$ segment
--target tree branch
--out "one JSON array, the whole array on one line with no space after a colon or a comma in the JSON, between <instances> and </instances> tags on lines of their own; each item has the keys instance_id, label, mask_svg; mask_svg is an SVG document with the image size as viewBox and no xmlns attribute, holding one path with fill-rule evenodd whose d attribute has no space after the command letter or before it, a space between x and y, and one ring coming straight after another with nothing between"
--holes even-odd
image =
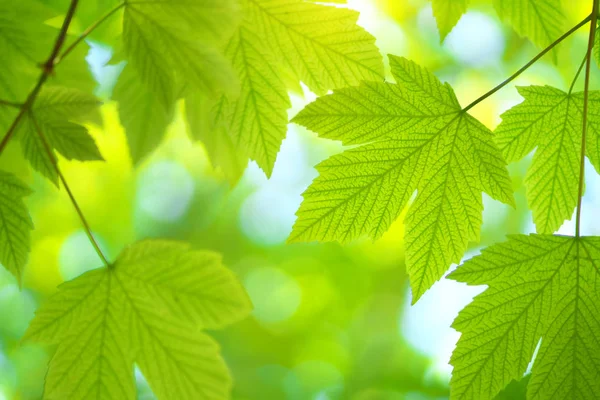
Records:
<instances>
[{"instance_id":1,"label":"tree branch","mask_svg":"<svg viewBox=\"0 0 600 400\"><path fill-rule=\"evenodd\" d=\"M597 25L599 0L593 0L593 7L591 15L591 20L586 57L584 93L582 137L580 160L580 171L578 189L578 199L576 211L575 237L580 237L581 214L583 191L585 176L585 161L586 145L587 125L588 107L589 91L591 56L594 44L595 34Z\"/></svg>"},{"instance_id":2,"label":"tree branch","mask_svg":"<svg viewBox=\"0 0 600 400\"><path fill-rule=\"evenodd\" d=\"M75 47L95 30L99 26L115 13L126 5L126 3L122 2L110 10L103 16L98 20L87 28L61 55L56 58L55 62L55 66L57 65L73 51Z\"/></svg>"},{"instance_id":3,"label":"tree branch","mask_svg":"<svg viewBox=\"0 0 600 400\"><path fill-rule=\"evenodd\" d=\"M587 60L587 52L581 63L574 77L570 86L568 94L571 94L579 76L581 72L586 64Z\"/></svg>"},{"instance_id":4,"label":"tree branch","mask_svg":"<svg viewBox=\"0 0 600 400\"><path fill-rule=\"evenodd\" d=\"M31 108L44 83L47 80L48 76L52 74L55 60L63 45L66 37L67 32L78 4L79 0L72 0L51 53L47 60L42 65L42 72L34 88L27 97L15 119L0 143L0 156L11 138L14 134L19 123L24 116Z\"/></svg>"},{"instance_id":5,"label":"tree branch","mask_svg":"<svg viewBox=\"0 0 600 400\"><path fill-rule=\"evenodd\" d=\"M79 217L90 242L93 246L96 252L107 268L111 268L112 266L103 253L94 237L91 229L69 186L63 174L58 166L58 162L48 142L35 117L31 111L29 111L29 116L42 143L45 151L57 173Z\"/></svg>"},{"instance_id":6,"label":"tree branch","mask_svg":"<svg viewBox=\"0 0 600 400\"><path fill-rule=\"evenodd\" d=\"M50 146L31 111L32 106L36 98L47 79L53 72L56 65L60 60L58 56L64 44L68 30L76 10L79 0L72 0L52 50L48 58L42 65L42 72L35 86L28 96L25 102L21 105L9 102L2 102L3 104L16 106L20 108L19 112L0 143L0 154L1 154L16 131L18 125L25 115L29 115L48 156L65 188L72 203L84 227L85 232L97 253L105 265L110 269L111 265L101 250L93 235L89 225L71 190L58 166L58 163ZM75 48L72 44L69 49ZM83 39L76 41L77 44Z\"/></svg>"},{"instance_id":7,"label":"tree branch","mask_svg":"<svg viewBox=\"0 0 600 400\"><path fill-rule=\"evenodd\" d=\"M553 42L539 53L526 64L508 78L498 85L463 108L464 113L473 107L492 95L515 79L537 61L557 45L591 20L592 20L592 15L590 15L576 25Z\"/></svg>"},{"instance_id":8,"label":"tree branch","mask_svg":"<svg viewBox=\"0 0 600 400\"><path fill-rule=\"evenodd\" d=\"M0 98L0 105L11 106L9 107L19 108L23 107L23 104L22 104L15 102L5 100L1 100Z\"/></svg>"}]
</instances>

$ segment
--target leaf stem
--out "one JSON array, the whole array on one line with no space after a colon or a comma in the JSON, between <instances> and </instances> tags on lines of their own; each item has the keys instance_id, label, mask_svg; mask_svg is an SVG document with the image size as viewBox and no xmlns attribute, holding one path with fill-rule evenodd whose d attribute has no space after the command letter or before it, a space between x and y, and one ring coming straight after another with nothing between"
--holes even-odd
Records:
<instances>
[{"instance_id":1,"label":"leaf stem","mask_svg":"<svg viewBox=\"0 0 600 400\"><path fill-rule=\"evenodd\" d=\"M123 2L117 5L110 10L105 14L98 20L91 25L84 31L81 34L73 43L67 47L61 55L56 58L55 62L55 66L59 64L65 57L73 51L75 47L95 30L99 26L119 10L124 7L127 3Z\"/></svg>"},{"instance_id":2,"label":"leaf stem","mask_svg":"<svg viewBox=\"0 0 600 400\"><path fill-rule=\"evenodd\" d=\"M596 16L589 15L572 28L557 39L539 53L517 71L504 81L463 108L464 113L473 107L489 97L515 79L537 61L557 45L587 23L593 19L596 20Z\"/></svg>"},{"instance_id":3,"label":"leaf stem","mask_svg":"<svg viewBox=\"0 0 600 400\"><path fill-rule=\"evenodd\" d=\"M44 149L59 177L81 221L89 240L100 258L107 268L111 268L112 266L100 248L84 215L69 186L58 165L58 162L48 142L35 117L31 111L29 111L29 116L44 147Z\"/></svg>"},{"instance_id":4,"label":"leaf stem","mask_svg":"<svg viewBox=\"0 0 600 400\"><path fill-rule=\"evenodd\" d=\"M585 176L585 160L586 146L587 124L588 109L589 89L590 78L591 58L592 51L594 44L595 34L597 25L599 0L593 0L593 7L591 15L591 23L589 33L588 43L586 55L585 78L584 85L584 95L583 114L582 119L583 121L581 141L580 166L580 171L578 189L578 199L576 212L575 237L579 238L580 236L581 215L583 191Z\"/></svg>"},{"instance_id":5,"label":"leaf stem","mask_svg":"<svg viewBox=\"0 0 600 400\"><path fill-rule=\"evenodd\" d=\"M68 30L80 0L72 0L54 45L50 54L46 61L41 65L42 72L36 84L27 97L26 101L21 105L9 102L4 102L2 104L18 106L20 110L0 143L0 156L9 142L9 141L16 131L18 125L25 115L29 115L44 146L45 150L56 170L85 229L87 235L94 248L106 266L110 268L112 266L104 255L95 239L84 215L58 166L57 161L43 133L33 115L31 109L34 102L42 87L50 75L54 72L54 68L60 59L58 56L64 44ZM74 47L73 44L67 50L71 51ZM75 41L78 43L83 39Z\"/></svg>"},{"instance_id":6,"label":"leaf stem","mask_svg":"<svg viewBox=\"0 0 600 400\"><path fill-rule=\"evenodd\" d=\"M571 94L575 84L583 68L587 61L587 53L586 55L583 59L576 73L570 86L568 94Z\"/></svg>"},{"instance_id":7,"label":"leaf stem","mask_svg":"<svg viewBox=\"0 0 600 400\"><path fill-rule=\"evenodd\" d=\"M0 99L0 105L11 106L9 107L19 108L23 107L23 104L19 103Z\"/></svg>"},{"instance_id":8,"label":"leaf stem","mask_svg":"<svg viewBox=\"0 0 600 400\"><path fill-rule=\"evenodd\" d=\"M0 143L0 156L11 138L14 134L19 123L32 106L43 85L49 76L53 73L55 60L63 45L66 37L67 32L78 4L79 0L72 0L50 55L46 61L42 65L42 72L34 88L28 95L19 112Z\"/></svg>"}]
</instances>

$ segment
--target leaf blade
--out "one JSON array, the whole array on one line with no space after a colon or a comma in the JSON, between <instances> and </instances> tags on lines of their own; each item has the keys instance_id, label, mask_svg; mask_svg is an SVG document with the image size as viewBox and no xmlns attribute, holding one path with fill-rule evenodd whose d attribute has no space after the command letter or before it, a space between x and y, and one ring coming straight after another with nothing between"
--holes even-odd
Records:
<instances>
[{"instance_id":1,"label":"leaf blade","mask_svg":"<svg viewBox=\"0 0 600 400\"><path fill-rule=\"evenodd\" d=\"M170 103L167 112L160 102L146 86L132 67L126 66L123 70L114 89L113 97L118 103L119 116L121 123L125 129L130 154L134 164L138 164L161 143L167 128L174 116L174 105Z\"/></svg>"},{"instance_id":2,"label":"leaf blade","mask_svg":"<svg viewBox=\"0 0 600 400\"><path fill-rule=\"evenodd\" d=\"M510 23L519 35L527 37L535 44L541 47L545 47L551 43L563 33L562 28L564 21L564 15L560 0L494 0L494 6L499 16ZM556 52L553 52L553 56L556 62L557 57Z\"/></svg>"},{"instance_id":3,"label":"leaf blade","mask_svg":"<svg viewBox=\"0 0 600 400\"><path fill-rule=\"evenodd\" d=\"M600 327L600 318L593 312L600 285L598 237L577 238L545 235L514 235L506 242L492 246L454 271L449 278L470 284L485 284L489 287L460 313L453 326L463 333L451 360L454 367L451 398L472 398L491 399L512 379L519 379L525 371L536 346L541 337L541 345L534 363L528 387L528 399L544 399L566 397L577 399L592 399L600 386L593 378L600 370L600 361L596 355L600 344L594 332Z\"/></svg>"},{"instance_id":4,"label":"leaf blade","mask_svg":"<svg viewBox=\"0 0 600 400\"><path fill-rule=\"evenodd\" d=\"M460 19L462 15L466 12L469 4L469 0L432 0L432 6L434 17L435 17L440 35L440 41L443 41Z\"/></svg>"},{"instance_id":5,"label":"leaf blade","mask_svg":"<svg viewBox=\"0 0 600 400\"><path fill-rule=\"evenodd\" d=\"M533 160L525 178L525 184L527 191L527 198L533 213L533 217L538 233L551 233L557 230L565 220L570 219L577 203L581 140L580 132L583 122L581 109L583 102L582 93L569 93L547 86L531 86L518 88L525 101L502 114L502 122L495 131L495 140L508 161L515 161L523 157L536 148ZM594 152L594 145L587 153ZM598 97L593 93L592 98Z\"/></svg>"},{"instance_id":6,"label":"leaf blade","mask_svg":"<svg viewBox=\"0 0 600 400\"><path fill-rule=\"evenodd\" d=\"M60 398L87 399L90 395L103 400L118 398L126 400L135 398L133 363L137 362L157 396L163 399L197 399L199 395L203 398L226 399L231 386L231 379L215 341L197 329L206 326L219 327L238 320L249 311L249 303L241 286L225 268L219 264L216 254L190 250L188 245L170 241L148 240L133 245L126 249L111 267L94 270L62 285L57 293L38 310L25 336L26 340L58 344L58 349L51 361L46 383L46 398ZM186 309L178 296L183 296L185 301L211 303L201 311ZM195 297L195 289L201 290L205 297ZM221 306L229 300L227 311ZM215 310L224 314L215 316ZM232 306L237 310L231 313Z\"/></svg>"},{"instance_id":7,"label":"leaf blade","mask_svg":"<svg viewBox=\"0 0 600 400\"><path fill-rule=\"evenodd\" d=\"M339 90L308 105L293 120L327 138L341 140L344 144L361 145L332 157L316 167L320 175L306 191L289 241L336 240L343 243L364 235L377 239L389 228L416 191L417 195L406 216L406 244L407 266L415 302L445 272L451 263L459 261L469 242L478 238L482 207L481 191L485 191L493 197L513 205L511 182L503 158L493 141L491 132L462 110L451 87L440 82L433 74L406 59L390 56L390 64L397 84L365 82L361 86Z\"/></svg>"},{"instance_id":8,"label":"leaf blade","mask_svg":"<svg viewBox=\"0 0 600 400\"><path fill-rule=\"evenodd\" d=\"M30 189L12 174L0 170L0 244L0 263L21 282L21 274L27 260L27 256L30 250L30 230L33 229L33 224L22 198L32 193Z\"/></svg>"}]
</instances>

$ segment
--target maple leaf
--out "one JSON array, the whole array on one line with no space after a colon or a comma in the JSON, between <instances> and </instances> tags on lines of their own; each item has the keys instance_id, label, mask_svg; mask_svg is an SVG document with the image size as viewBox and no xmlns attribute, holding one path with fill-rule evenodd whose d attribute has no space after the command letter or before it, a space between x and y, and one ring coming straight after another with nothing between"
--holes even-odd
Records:
<instances>
[{"instance_id":1,"label":"maple leaf","mask_svg":"<svg viewBox=\"0 0 600 400\"><path fill-rule=\"evenodd\" d=\"M141 0L126 3L123 24L123 41L128 61L167 111L178 96L176 89L184 81L201 91L215 95L224 92L237 93L239 89L237 78L230 65L219 50L220 43L235 27L239 19L234 0L209 0L200 2L193 0L174 0L166 2L162 1Z\"/></svg>"},{"instance_id":2,"label":"maple leaf","mask_svg":"<svg viewBox=\"0 0 600 400\"><path fill-rule=\"evenodd\" d=\"M406 217L406 262L415 301L446 271L450 264L460 260L470 240L477 240L481 223L482 191L503 202L513 204L511 184L503 158L492 139L492 133L475 119L462 110L451 87L442 83L427 70L404 58L390 56L390 65L397 84L365 82L359 87L338 90L311 103L292 120L314 131L324 138L339 140L348 145L362 144L317 165L319 176L303 194L304 199L289 241L348 241L366 234L375 240L385 232L407 204L414 192L419 192Z\"/></svg>"},{"instance_id":3,"label":"maple leaf","mask_svg":"<svg viewBox=\"0 0 600 400\"><path fill-rule=\"evenodd\" d=\"M600 237L571 237L533 234L510 236L507 242L491 246L449 275L450 279L474 285L488 285L487 289L461 311L452 326L462 333L451 359L454 369L451 381L451 399L491 399L513 379L520 379L525 372L537 345L541 341L527 388L527 398L531 400L566 398L577 400L596 399L600 389L600 341L597 336L600 331Z\"/></svg>"},{"instance_id":4,"label":"maple leaf","mask_svg":"<svg viewBox=\"0 0 600 400\"><path fill-rule=\"evenodd\" d=\"M225 97L215 105L214 113L220 116L221 122L215 125L227 128L215 130L212 135L228 135L228 138L218 139L219 143L232 143L237 152L255 161L270 176L282 141L286 134L287 110L290 106L284 76L289 73L296 82L300 80L316 93L325 94L327 90L356 84L362 80L381 80L383 76L383 65L381 57L374 43L376 39L356 24L358 13L351 10L312 3L300 0L243 0L242 5L244 19L226 47L226 53L241 80L241 91L238 97ZM247 162L220 162L222 155L211 150L214 146L208 145L209 155L215 164L220 164L233 182L239 175L236 165L246 166ZM188 113L195 112L190 106Z\"/></svg>"},{"instance_id":5,"label":"maple leaf","mask_svg":"<svg viewBox=\"0 0 600 400\"><path fill-rule=\"evenodd\" d=\"M166 129L173 118L175 105L173 103L167 111L161 105L158 99L142 81L139 76L130 66L126 66L119 77L112 96L118 103L119 116L121 123L125 129L130 155L135 165L158 146L162 140Z\"/></svg>"},{"instance_id":6,"label":"maple leaf","mask_svg":"<svg viewBox=\"0 0 600 400\"><path fill-rule=\"evenodd\" d=\"M69 160L73 159L81 161L103 160L94 140L89 134L87 128L75 121L86 117L100 105L99 101L93 96L79 90L60 87L45 87L40 92L33 106L20 126L18 135L21 143L24 156L33 167L57 185L58 181L58 175L53 165L54 161L45 148L39 132L43 133L50 146Z\"/></svg>"},{"instance_id":7,"label":"maple leaf","mask_svg":"<svg viewBox=\"0 0 600 400\"><path fill-rule=\"evenodd\" d=\"M519 92L526 100L502 114L502 121L495 131L495 139L507 162L519 161L536 148L533 160L525 178L528 202L533 213L533 219L539 233L553 233L572 215L577 203L581 145L581 128L583 124L583 92L567 93L549 86L518 87ZM587 153L597 169L600 164L598 157L598 130L594 129L587 138L590 144ZM600 92L592 91L589 98L592 109L600 106ZM589 121L599 128L600 117L597 112L591 112Z\"/></svg>"},{"instance_id":8,"label":"maple leaf","mask_svg":"<svg viewBox=\"0 0 600 400\"><path fill-rule=\"evenodd\" d=\"M434 16L435 17L440 34L441 41L443 41L457 23L461 17L467 10L469 4L469 0L432 0L432 8Z\"/></svg>"},{"instance_id":9,"label":"maple leaf","mask_svg":"<svg viewBox=\"0 0 600 400\"><path fill-rule=\"evenodd\" d=\"M188 131L192 139L201 141L206 149L214 168L221 171L230 184L235 185L243 174L248 163L248 157L243 149L236 146L229 133L228 128L223 116L227 103L223 98L216 101L198 93L194 93L187 96L185 102L186 119L188 123Z\"/></svg>"},{"instance_id":10,"label":"maple leaf","mask_svg":"<svg viewBox=\"0 0 600 400\"><path fill-rule=\"evenodd\" d=\"M28 187L12 174L0 170L0 263L20 281L22 268L24 267L27 259L27 255L30 250L30 230L34 228L27 209L23 201L23 197L28 195L32 192Z\"/></svg>"},{"instance_id":11,"label":"maple leaf","mask_svg":"<svg viewBox=\"0 0 600 400\"><path fill-rule=\"evenodd\" d=\"M133 364L137 364L159 399L227 399L231 381L226 367L219 354L216 342L197 328L219 328L239 320L249 312L251 305L241 286L230 271L221 265L220 256L210 252L192 250L183 243L158 240L147 240L135 244L124 250L112 267L93 270L60 286L59 291L39 308L24 338L37 342L59 344L56 352L50 362L45 389L45 399L135 399Z\"/></svg>"},{"instance_id":12,"label":"maple leaf","mask_svg":"<svg viewBox=\"0 0 600 400\"><path fill-rule=\"evenodd\" d=\"M545 47L551 43L561 35L565 19L560 0L494 0L494 6L499 16L510 23L515 30L522 36L529 38L533 43L541 47ZM553 56L556 62L557 55L555 51L553 51Z\"/></svg>"}]
</instances>

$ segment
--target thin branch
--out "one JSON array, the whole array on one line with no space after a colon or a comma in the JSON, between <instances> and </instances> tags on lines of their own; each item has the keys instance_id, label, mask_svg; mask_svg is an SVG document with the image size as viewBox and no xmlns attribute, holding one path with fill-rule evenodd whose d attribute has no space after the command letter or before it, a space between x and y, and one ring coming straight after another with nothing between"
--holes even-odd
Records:
<instances>
[{"instance_id":1,"label":"thin branch","mask_svg":"<svg viewBox=\"0 0 600 400\"><path fill-rule=\"evenodd\" d=\"M46 63L46 68L49 69L48 73L52 73L55 61L63 45L66 38L67 32L73 17L78 4L78 0L72 0L62 25L57 39L51 54Z\"/></svg>"},{"instance_id":2,"label":"thin branch","mask_svg":"<svg viewBox=\"0 0 600 400\"><path fill-rule=\"evenodd\" d=\"M50 159L53 166L62 183L81 221L87 236L94 248L96 252L108 269L112 266L103 253L94 237L91 229L69 186L63 174L58 166L58 162L48 142L35 117L31 111L29 111L29 116L43 145L46 154Z\"/></svg>"},{"instance_id":3,"label":"thin branch","mask_svg":"<svg viewBox=\"0 0 600 400\"><path fill-rule=\"evenodd\" d=\"M576 73L570 86L568 94L571 94L575 84L581 72L587 61L587 52L581 63Z\"/></svg>"},{"instance_id":4,"label":"thin branch","mask_svg":"<svg viewBox=\"0 0 600 400\"><path fill-rule=\"evenodd\" d=\"M501 83L462 109L465 113L473 107L492 95L515 79L537 61L557 45L580 28L592 20L592 16L590 15L576 25L553 42L512 75Z\"/></svg>"},{"instance_id":5,"label":"thin branch","mask_svg":"<svg viewBox=\"0 0 600 400\"><path fill-rule=\"evenodd\" d=\"M1 155L8 143L12 136L15 132L18 125L23 117L31 106L47 77L46 73L43 72L36 86L28 96L26 101L21 108L15 119L14 119L7 132L0 143L0 155Z\"/></svg>"},{"instance_id":6,"label":"thin branch","mask_svg":"<svg viewBox=\"0 0 600 400\"><path fill-rule=\"evenodd\" d=\"M93 32L99 26L119 10L124 7L127 3L123 2L114 7L110 10L98 20L87 28L71 45L67 47L65 51L59 56L55 59L55 66L59 64L65 57L73 51L75 47Z\"/></svg>"},{"instance_id":7,"label":"thin branch","mask_svg":"<svg viewBox=\"0 0 600 400\"><path fill-rule=\"evenodd\" d=\"M19 103L0 99L0 105L10 106L11 107L18 108L22 108L23 106L23 104Z\"/></svg>"},{"instance_id":8,"label":"thin branch","mask_svg":"<svg viewBox=\"0 0 600 400\"><path fill-rule=\"evenodd\" d=\"M42 66L42 72L34 88L28 95L19 112L0 143L0 156L9 142L9 141L16 131L16 129L21 120L24 116L31 108L44 83L53 72L54 62L63 45L69 27L78 4L79 0L72 0L51 53L46 61Z\"/></svg>"},{"instance_id":9,"label":"thin branch","mask_svg":"<svg viewBox=\"0 0 600 400\"><path fill-rule=\"evenodd\" d=\"M587 123L588 110L589 88L592 48L593 50L596 28L597 24L599 0L593 0L593 7L591 15L591 20L586 57L584 89L583 120L581 143L580 164L580 171L578 189L578 199L576 213L575 236L580 238L581 213L582 205L583 189L585 177L585 161L586 145Z\"/></svg>"},{"instance_id":10,"label":"thin branch","mask_svg":"<svg viewBox=\"0 0 600 400\"><path fill-rule=\"evenodd\" d=\"M21 108L19 112L0 143L0 154L2 153L11 138L16 131L17 126L26 114L28 113L44 146L45 150L66 190L81 220L89 239L99 256L108 268L110 264L100 249L83 214L58 166L57 162L51 149L36 120L31 112L31 108L44 83L53 72L57 57L63 46L66 38L67 32L78 4L79 0L72 0L52 50L46 62L42 64L42 72L35 86L27 97L26 101L21 105L17 105Z\"/></svg>"}]
</instances>

